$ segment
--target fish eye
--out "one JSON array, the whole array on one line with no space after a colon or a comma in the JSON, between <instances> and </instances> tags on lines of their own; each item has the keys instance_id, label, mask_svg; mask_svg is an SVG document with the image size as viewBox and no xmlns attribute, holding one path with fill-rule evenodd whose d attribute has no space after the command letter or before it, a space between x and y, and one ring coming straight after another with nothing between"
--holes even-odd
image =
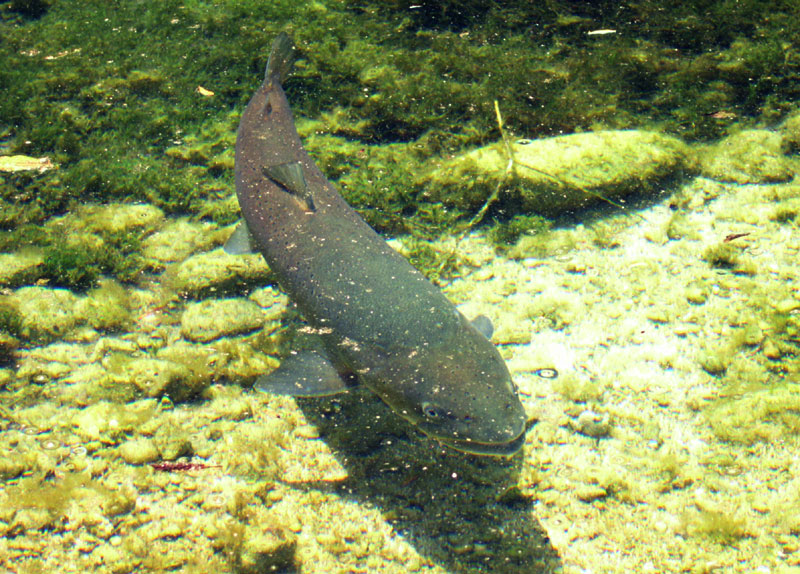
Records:
<instances>
[{"instance_id":1,"label":"fish eye","mask_svg":"<svg viewBox=\"0 0 800 574\"><path fill-rule=\"evenodd\" d=\"M425 402L421 404L422 411L427 418L431 419L435 419L440 416L440 412L438 408L433 404L429 402Z\"/></svg>"}]
</instances>

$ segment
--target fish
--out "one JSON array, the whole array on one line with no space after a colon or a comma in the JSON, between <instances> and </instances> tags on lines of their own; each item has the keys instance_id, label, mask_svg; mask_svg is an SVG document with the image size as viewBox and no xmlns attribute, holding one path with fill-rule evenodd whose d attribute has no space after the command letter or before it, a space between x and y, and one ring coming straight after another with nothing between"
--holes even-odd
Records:
<instances>
[{"instance_id":1,"label":"fish","mask_svg":"<svg viewBox=\"0 0 800 574\"><path fill-rule=\"evenodd\" d=\"M263 81L241 115L235 147L236 192L243 219L224 247L229 254L261 252L282 290L290 297L321 342L320 348L291 352L273 372L256 378L254 389L269 393L302 397L334 395L361 383L378 396L396 413L426 435L448 447L471 454L509 457L519 451L526 439L527 419L517 388L500 353L490 341L492 323L483 315L470 322L427 278L396 251L349 206L309 156L298 135L283 86L298 54L291 39L284 31L273 41Z\"/></svg>"}]
</instances>

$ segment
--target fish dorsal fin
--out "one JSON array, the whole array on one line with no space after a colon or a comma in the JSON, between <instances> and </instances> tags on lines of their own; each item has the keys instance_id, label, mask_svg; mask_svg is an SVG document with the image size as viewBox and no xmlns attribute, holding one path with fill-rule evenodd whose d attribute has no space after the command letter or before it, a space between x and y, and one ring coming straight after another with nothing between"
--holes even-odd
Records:
<instances>
[{"instance_id":1,"label":"fish dorsal fin","mask_svg":"<svg viewBox=\"0 0 800 574\"><path fill-rule=\"evenodd\" d=\"M494 329L490 319L483 315L479 315L471 321L472 325L482 334L488 339L491 339Z\"/></svg>"},{"instance_id":2,"label":"fish dorsal fin","mask_svg":"<svg viewBox=\"0 0 800 574\"><path fill-rule=\"evenodd\" d=\"M264 174L270 179L281 186L288 192L293 195L304 204L303 206L306 211L316 211L311 193L306 182L300 162L290 162L262 168Z\"/></svg>"},{"instance_id":3,"label":"fish dorsal fin","mask_svg":"<svg viewBox=\"0 0 800 574\"><path fill-rule=\"evenodd\" d=\"M252 254L257 252L253 247L252 237L245 221L241 220L236 227L234 231L223 246L224 252L230 255L235 255Z\"/></svg>"}]
</instances>

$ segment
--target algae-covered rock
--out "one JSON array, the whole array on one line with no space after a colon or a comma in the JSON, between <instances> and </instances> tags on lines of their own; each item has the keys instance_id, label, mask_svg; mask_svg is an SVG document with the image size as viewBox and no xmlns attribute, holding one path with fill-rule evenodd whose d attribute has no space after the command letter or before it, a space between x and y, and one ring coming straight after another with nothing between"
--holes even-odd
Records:
<instances>
[{"instance_id":1,"label":"algae-covered rock","mask_svg":"<svg viewBox=\"0 0 800 574\"><path fill-rule=\"evenodd\" d=\"M228 291L237 291L250 285L267 283L270 275L268 267L260 254L246 255L228 255L221 248L215 250L193 256L178 265L174 275L174 285L177 290L192 297L200 297L210 294L218 294Z\"/></svg>"},{"instance_id":2,"label":"algae-covered rock","mask_svg":"<svg viewBox=\"0 0 800 574\"><path fill-rule=\"evenodd\" d=\"M138 428L146 422L151 419L157 408L157 402L153 400L142 400L126 404L118 404L107 402L101 402L95 403L79 411L73 416L71 421L77 433L84 438L90 440L95 440L110 444L116 443L121 436Z\"/></svg>"},{"instance_id":3,"label":"algae-covered rock","mask_svg":"<svg viewBox=\"0 0 800 574\"><path fill-rule=\"evenodd\" d=\"M21 251L13 253L0 253L0 287L16 288L25 285L31 284L42 276L42 267L44 259L41 253L34 251Z\"/></svg>"},{"instance_id":4,"label":"algae-covered rock","mask_svg":"<svg viewBox=\"0 0 800 574\"><path fill-rule=\"evenodd\" d=\"M203 222L192 222L184 218L170 222L161 229L148 237L142 242L143 252L146 264L153 269L161 269L166 264L183 260L197 250L211 247L214 241L214 235L215 225Z\"/></svg>"},{"instance_id":5,"label":"algae-covered rock","mask_svg":"<svg viewBox=\"0 0 800 574\"><path fill-rule=\"evenodd\" d=\"M147 204L112 203L105 205L83 205L64 216L51 219L46 226L50 232L64 234L72 234L80 232L97 234L102 237L118 236L133 232L148 234L157 228L164 221L164 213L157 207Z\"/></svg>"},{"instance_id":6,"label":"algae-covered rock","mask_svg":"<svg viewBox=\"0 0 800 574\"><path fill-rule=\"evenodd\" d=\"M289 303L288 296L281 292L276 287L268 286L263 288L253 290L247 298L255 302L261 308L266 321L279 321L283 316Z\"/></svg>"},{"instance_id":7,"label":"algae-covered rock","mask_svg":"<svg viewBox=\"0 0 800 574\"><path fill-rule=\"evenodd\" d=\"M113 280L102 280L99 287L89 292L87 297L80 301L78 307L80 314L86 317L87 321L93 328L108 331L121 331L131 322L131 307L129 298L125 289Z\"/></svg>"},{"instance_id":8,"label":"algae-covered rock","mask_svg":"<svg viewBox=\"0 0 800 574\"><path fill-rule=\"evenodd\" d=\"M272 371L279 365L279 361L266 352L277 353L277 341L270 347L270 340L261 339L262 331L249 337L226 338L213 341L213 345L195 344L180 340L158 351L157 358L181 364L190 369L193 374L196 387L203 390L213 380L235 380L242 384L250 383L258 376Z\"/></svg>"},{"instance_id":9,"label":"algae-covered rock","mask_svg":"<svg viewBox=\"0 0 800 574\"><path fill-rule=\"evenodd\" d=\"M120 456L126 463L136 465L144 464L158 460L159 456L159 452L153 440L144 438L126 441L117 449Z\"/></svg>"},{"instance_id":10,"label":"algae-covered rock","mask_svg":"<svg viewBox=\"0 0 800 574\"><path fill-rule=\"evenodd\" d=\"M5 333L17 337L21 334L22 326L22 317L20 313L19 306L15 298L6 296L0 296L0 333Z\"/></svg>"},{"instance_id":11,"label":"algae-covered rock","mask_svg":"<svg viewBox=\"0 0 800 574\"><path fill-rule=\"evenodd\" d=\"M66 289L56 289L35 286L21 288L14 293L13 297L17 304L22 321L20 334L22 338L37 342L50 342L62 337L81 322L83 318L77 304L79 298Z\"/></svg>"},{"instance_id":12,"label":"algae-covered rock","mask_svg":"<svg viewBox=\"0 0 800 574\"><path fill-rule=\"evenodd\" d=\"M289 531L281 531L277 533L273 530L257 531L257 529L251 529L242 546L241 557L238 569L242 574L259 574L268 572L291 571L295 563L296 536Z\"/></svg>"},{"instance_id":13,"label":"algae-covered rock","mask_svg":"<svg viewBox=\"0 0 800 574\"><path fill-rule=\"evenodd\" d=\"M0 479L7 480L15 478L27 470L27 466L20 457L6 454L0 456Z\"/></svg>"},{"instance_id":14,"label":"algae-covered rock","mask_svg":"<svg viewBox=\"0 0 800 574\"><path fill-rule=\"evenodd\" d=\"M193 450L191 442L189 438L189 433L183 428L168 421L160 426L156 432L154 440L161 457L165 460L175 460L184 456L189 456L193 454Z\"/></svg>"},{"instance_id":15,"label":"algae-covered rock","mask_svg":"<svg viewBox=\"0 0 800 574\"><path fill-rule=\"evenodd\" d=\"M17 377L21 380L28 380L57 379L67 375L84 365L90 363L89 350L84 344L56 342L48 345L34 348L26 351L20 359L17 366Z\"/></svg>"},{"instance_id":16,"label":"algae-covered rock","mask_svg":"<svg viewBox=\"0 0 800 574\"><path fill-rule=\"evenodd\" d=\"M693 169L694 163L690 149L679 139L651 132L621 130L575 134L538 140L520 140L511 145L514 157L513 173L506 173L509 158L502 143L496 143L470 152L443 163L439 169L423 177L421 183L426 184L426 194L436 200L470 211L479 209L499 185L511 194L521 212L559 215L602 201L602 197L613 201L630 195L659 192L672 180Z\"/></svg>"},{"instance_id":17,"label":"algae-covered rock","mask_svg":"<svg viewBox=\"0 0 800 574\"><path fill-rule=\"evenodd\" d=\"M181 319L183 337L195 342L208 342L226 336L231 336L251 332L262 327L264 323L264 317L259 305L247 299L222 299L220 300L210 300L189 304Z\"/></svg>"},{"instance_id":18,"label":"algae-covered rock","mask_svg":"<svg viewBox=\"0 0 800 574\"><path fill-rule=\"evenodd\" d=\"M782 139L782 151L785 153L796 153L800 152L800 111L789 115L780 127L779 132Z\"/></svg>"},{"instance_id":19,"label":"algae-covered rock","mask_svg":"<svg viewBox=\"0 0 800 574\"><path fill-rule=\"evenodd\" d=\"M785 182L792 179L793 173L787 159L783 154L783 146L780 134L765 130L745 130L725 138L719 142L704 149L700 155L701 171L704 176L721 181L743 184L757 184Z\"/></svg>"},{"instance_id":20,"label":"algae-covered rock","mask_svg":"<svg viewBox=\"0 0 800 574\"><path fill-rule=\"evenodd\" d=\"M10 364L14 358L14 354L19 344L18 339L7 333L0 331L0 365ZM2 371L0 371L0 388L4 387L4 378L2 375Z\"/></svg>"},{"instance_id":21,"label":"algae-covered rock","mask_svg":"<svg viewBox=\"0 0 800 574\"><path fill-rule=\"evenodd\" d=\"M164 214L158 207L148 204L126 204L119 203L99 206L85 206L75 214L80 220L79 226L96 232L107 233L125 233L137 230L151 233L164 219Z\"/></svg>"},{"instance_id":22,"label":"algae-covered rock","mask_svg":"<svg viewBox=\"0 0 800 574\"><path fill-rule=\"evenodd\" d=\"M196 377L190 369L182 364L160 359L144 358L138 358L127 362L119 367L118 373L110 376L115 384L133 386L146 396L153 398L167 395L176 401L185 400L200 393L209 384L206 380Z\"/></svg>"}]
</instances>

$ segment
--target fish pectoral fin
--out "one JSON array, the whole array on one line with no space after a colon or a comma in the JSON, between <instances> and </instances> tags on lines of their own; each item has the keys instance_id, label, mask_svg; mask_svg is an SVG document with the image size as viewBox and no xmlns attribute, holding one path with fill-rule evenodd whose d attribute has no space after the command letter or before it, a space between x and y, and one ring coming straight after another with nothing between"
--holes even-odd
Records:
<instances>
[{"instance_id":1,"label":"fish pectoral fin","mask_svg":"<svg viewBox=\"0 0 800 574\"><path fill-rule=\"evenodd\" d=\"M486 337L486 339L491 339L494 331L494 328L489 318L483 315L479 315L472 320L471 323L478 331Z\"/></svg>"},{"instance_id":2,"label":"fish pectoral fin","mask_svg":"<svg viewBox=\"0 0 800 574\"><path fill-rule=\"evenodd\" d=\"M303 351L290 355L284 359L278 368L270 374L261 376L255 381L254 389L273 394L306 397L332 395L349 390L348 385L328 358L316 351Z\"/></svg>"},{"instance_id":3,"label":"fish pectoral fin","mask_svg":"<svg viewBox=\"0 0 800 574\"><path fill-rule=\"evenodd\" d=\"M226 242L223 247L224 252L230 255L240 255L257 253L253 246L252 236L244 220L241 220L231 235Z\"/></svg>"},{"instance_id":4,"label":"fish pectoral fin","mask_svg":"<svg viewBox=\"0 0 800 574\"><path fill-rule=\"evenodd\" d=\"M300 162L290 162L262 168L264 175L282 187L288 192L296 197L303 204L302 207L307 211L315 211L315 208L311 192L306 182Z\"/></svg>"}]
</instances>

